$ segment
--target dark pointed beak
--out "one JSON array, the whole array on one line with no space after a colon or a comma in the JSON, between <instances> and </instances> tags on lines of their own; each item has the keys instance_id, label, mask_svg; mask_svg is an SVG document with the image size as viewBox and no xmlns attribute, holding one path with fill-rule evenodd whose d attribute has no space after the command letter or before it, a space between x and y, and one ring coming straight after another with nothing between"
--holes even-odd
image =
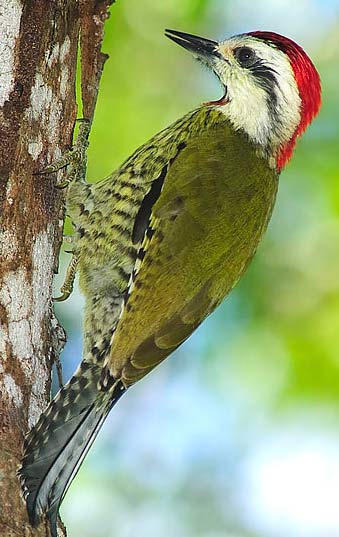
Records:
<instances>
[{"instance_id":1,"label":"dark pointed beak","mask_svg":"<svg viewBox=\"0 0 339 537\"><path fill-rule=\"evenodd\" d=\"M173 41L197 56L206 59L212 56L221 56L217 48L218 46L218 42L186 33L167 29L165 31L165 36L169 38Z\"/></svg>"}]
</instances>

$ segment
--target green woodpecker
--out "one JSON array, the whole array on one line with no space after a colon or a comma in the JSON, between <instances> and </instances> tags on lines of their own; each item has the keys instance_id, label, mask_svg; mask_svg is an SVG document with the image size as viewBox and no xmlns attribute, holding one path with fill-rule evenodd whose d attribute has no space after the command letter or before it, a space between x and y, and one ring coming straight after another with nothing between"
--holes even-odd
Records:
<instances>
[{"instance_id":1,"label":"green woodpecker","mask_svg":"<svg viewBox=\"0 0 339 537\"><path fill-rule=\"evenodd\" d=\"M223 98L202 105L159 133L137 150L108 178L96 184L88 184L79 173L70 181L67 196L67 211L75 228L73 259L70 277L65 289L70 289L75 268L79 273L81 290L86 298L83 361L71 379L59 392L28 435L20 474L32 524L37 524L44 513L49 519L55 537L58 510L66 490L110 410L131 385L142 378L177 348L221 302L233 288L248 266L267 227L276 197L279 174L292 155L296 141L318 112L321 100L320 79L315 67L301 47L288 38L274 33L257 31L235 36L219 42L168 29L166 35L191 53L217 75L224 89Z\"/></svg>"}]
</instances>

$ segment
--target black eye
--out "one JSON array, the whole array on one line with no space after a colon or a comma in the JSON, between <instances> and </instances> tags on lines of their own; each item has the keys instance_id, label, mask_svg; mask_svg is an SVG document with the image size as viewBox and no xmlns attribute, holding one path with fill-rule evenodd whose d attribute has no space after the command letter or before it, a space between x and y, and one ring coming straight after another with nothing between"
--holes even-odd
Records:
<instances>
[{"instance_id":1,"label":"black eye","mask_svg":"<svg viewBox=\"0 0 339 537\"><path fill-rule=\"evenodd\" d=\"M254 50L248 47L239 47L235 49L234 49L233 53L235 58L242 67L249 67L253 65L257 58Z\"/></svg>"}]
</instances>

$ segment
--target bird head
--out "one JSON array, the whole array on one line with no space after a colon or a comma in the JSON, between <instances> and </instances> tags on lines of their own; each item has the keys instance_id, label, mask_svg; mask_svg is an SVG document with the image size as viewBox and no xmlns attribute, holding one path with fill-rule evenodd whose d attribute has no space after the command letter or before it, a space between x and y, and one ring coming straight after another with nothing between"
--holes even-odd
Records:
<instances>
[{"instance_id":1,"label":"bird head","mask_svg":"<svg viewBox=\"0 0 339 537\"><path fill-rule=\"evenodd\" d=\"M260 146L271 165L280 171L291 158L297 139L305 130L319 111L321 100L320 77L311 60L302 48L289 38L272 32L257 31L234 36L220 42L214 41L178 31L166 30L165 35L175 42L191 52L200 61L212 69L219 79L224 89L223 97L216 101L210 101L205 105L216 107L229 118L235 129L245 131L251 140Z\"/></svg>"}]
</instances>

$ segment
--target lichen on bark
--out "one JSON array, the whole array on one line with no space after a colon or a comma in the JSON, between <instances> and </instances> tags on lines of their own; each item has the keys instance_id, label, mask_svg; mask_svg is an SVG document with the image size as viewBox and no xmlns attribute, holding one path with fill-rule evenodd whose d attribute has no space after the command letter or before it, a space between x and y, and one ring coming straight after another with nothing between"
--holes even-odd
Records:
<instances>
[{"instance_id":1,"label":"lichen on bark","mask_svg":"<svg viewBox=\"0 0 339 537\"><path fill-rule=\"evenodd\" d=\"M34 424L49 399L52 363L63 344L62 333L54 317L51 296L53 275L57 268L63 221L63 193L55 187L66 171L44 176L38 172L70 148L76 115L75 82L79 35L82 31L81 43L84 49L82 70L88 69L82 80L88 89L83 90L83 108L92 120L103 62L103 58L100 51L107 8L112 2L108 0L7 0L6 4L0 4L0 56L2 61L0 92L0 535L8 537L17 536L46 536L50 533L45 523L34 529L30 526L16 473L22 454L22 445L25 432ZM58 534L66 535L61 523Z\"/></svg>"}]
</instances>

